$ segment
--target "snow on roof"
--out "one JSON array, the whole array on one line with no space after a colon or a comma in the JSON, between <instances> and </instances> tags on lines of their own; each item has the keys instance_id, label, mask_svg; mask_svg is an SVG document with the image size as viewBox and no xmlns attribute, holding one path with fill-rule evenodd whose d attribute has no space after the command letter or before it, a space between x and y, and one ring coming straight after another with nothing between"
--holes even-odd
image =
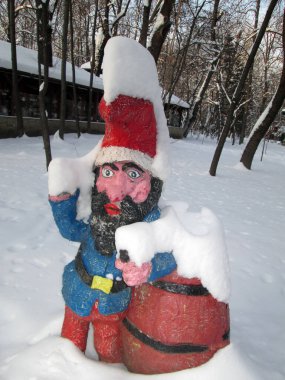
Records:
<instances>
[{"instance_id":1,"label":"snow on roof","mask_svg":"<svg viewBox=\"0 0 285 380\"><path fill-rule=\"evenodd\" d=\"M17 60L18 70L24 72L31 74L38 75L38 55L37 51L20 46L17 46ZM0 40L0 67L8 69L12 69L11 56L11 50L10 43L5 41ZM85 62L80 68L75 66L76 83L89 87L90 75L85 69L90 69L90 62ZM61 59L57 57L53 57L53 67L49 69L49 77L60 80L61 78ZM173 94L170 101L170 104L179 106L185 108L190 108L189 104ZM103 79L94 75L93 84L93 88L102 89L103 91ZM72 82L72 65L68 61L66 64L66 78L67 82Z\"/></svg>"},{"instance_id":2,"label":"snow on roof","mask_svg":"<svg viewBox=\"0 0 285 380\"><path fill-rule=\"evenodd\" d=\"M89 61L85 63L80 66L80 68L87 70L90 70L91 68L91 62Z\"/></svg>"},{"instance_id":3,"label":"snow on roof","mask_svg":"<svg viewBox=\"0 0 285 380\"><path fill-rule=\"evenodd\" d=\"M38 75L38 52L34 50L26 48L21 46L17 46L17 62L18 70L24 72L31 74ZM12 69L11 54L11 50L10 43L5 41L0 41L0 67L8 69ZM76 83L85 86L89 86L90 74L83 69L75 66L75 71ZM61 65L62 59L53 56L53 67L49 68L49 77L60 80L61 78ZM72 82L72 67L71 63L67 62L66 65L66 78L67 82ZM93 84L93 88L95 88L103 90L103 83L102 79L94 75Z\"/></svg>"}]
</instances>

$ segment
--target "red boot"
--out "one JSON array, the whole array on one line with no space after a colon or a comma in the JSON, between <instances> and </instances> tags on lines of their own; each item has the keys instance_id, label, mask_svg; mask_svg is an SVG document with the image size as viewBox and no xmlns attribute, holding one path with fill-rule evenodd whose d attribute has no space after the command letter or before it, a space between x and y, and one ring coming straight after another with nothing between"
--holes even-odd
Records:
<instances>
[{"instance_id":1,"label":"red boot","mask_svg":"<svg viewBox=\"0 0 285 380\"><path fill-rule=\"evenodd\" d=\"M64 320L61 333L61 336L68 339L74 343L81 351L85 352L86 348L88 333L90 321L89 322L89 317L85 318L86 317L81 317L75 314L71 309L66 306L65 309L65 313Z\"/></svg>"},{"instance_id":2,"label":"red boot","mask_svg":"<svg viewBox=\"0 0 285 380\"><path fill-rule=\"evenodd\" d=\"M94 333L94 345L95 349L98 354L100 360L105 362L112 363L122 363L122 353L121 330L121 322L125 315L125 312L105 316L99 313L97 308L97 304L95 304L92 311L91 316L91 320L93 325Z\"/></svg>"},{"instance_id":3,"label":"red boot","mask_svg":"<svg viewBox=\"0 0 285 380\"><path fill-rule=\"evenodd\" d=\"M121 336L119 324L121 322L105 323L107 322L93 321L94 333L94 345L97 352L100 360L105 362L112 363L122 363L122 349Z\"/></svg>"},{"instance_id":4,"label":"red boot","mask_svg":"<svg viewBox=\"0 0 285 380\"><path fill-rule=\"evenodd\" d=\"M122 363L121 320L125 317L125 312L105 316L99 313L97 303L95 303L90 316L84 317L79 316L66 306L65 309L65 315L62 329L61 336L68 339L74 343L81 351L85 352L86 349L88 333L90 322L92 322L94 329L94 347L101 361L112 363Z\"/></svg>"}]
</instances>

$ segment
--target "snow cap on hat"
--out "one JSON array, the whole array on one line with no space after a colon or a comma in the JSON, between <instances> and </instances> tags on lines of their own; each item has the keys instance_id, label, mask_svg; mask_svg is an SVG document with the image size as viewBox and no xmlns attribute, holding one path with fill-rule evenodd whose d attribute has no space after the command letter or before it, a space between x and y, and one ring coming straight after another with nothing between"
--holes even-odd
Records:
<instances>
[{"instance_id":1,"label":"snow cap on hat","mask_svg":"<svg viewBox=\"0 0 285 380\"><path fill-rule=\"evenodd\" d=\"M168 166L167 147L169 138L167 125L161 98L161 94L155 62L151 54L140 44L134 40L122 36L111 38L106 45L103 64L103 72L104 94L99 106L99 111L105 122L105 133L95 159L95 164L100 166L104 163L127 160L133 161L163 180L167 178Z\"/></svg>"}]
</instances>

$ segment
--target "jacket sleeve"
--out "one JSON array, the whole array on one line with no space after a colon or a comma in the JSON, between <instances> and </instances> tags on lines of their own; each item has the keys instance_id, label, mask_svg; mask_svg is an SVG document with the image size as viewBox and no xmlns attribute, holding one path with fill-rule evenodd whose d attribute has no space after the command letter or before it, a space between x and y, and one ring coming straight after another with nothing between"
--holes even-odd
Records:
<instances>
[{"instance_id":1,"label":"jacket sleeve","mask_svg":"<svg viewBox=\"0 0 285 380\"><path fill-rule=\"evenodd\" d=\"M81 242L87 231L88 225L81 220L76 220L76 205L79 195L79 189L74 194L69 196L62 200L56 200L48 199L51 206L54 219L59 230L62 236L67 239L72 241Z\"/></svg>"},{"instance_id":2,"label":"jacket sleeve","mask_svg":"<svg viewBox=\"0 0 285 380\"><path fill-rule=\"evenodd\" d=\"M148 279L148 282L150 282L169 274L177 268L177 265L174 257L172 253L166 252L162 253L156 253L152 260L151 261L152 265L152 269Z\"/></svg>"}]
</instances>

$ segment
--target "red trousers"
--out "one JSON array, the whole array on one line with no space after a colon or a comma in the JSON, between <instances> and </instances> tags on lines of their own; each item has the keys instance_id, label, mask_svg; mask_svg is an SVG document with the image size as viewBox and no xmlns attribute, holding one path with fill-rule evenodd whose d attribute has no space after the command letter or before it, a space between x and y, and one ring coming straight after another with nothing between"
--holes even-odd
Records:
<instances>
[{"instance_id":1,"label":"red trousers","mask_svg":"<svg viewBox=\"0 0 285 380\"><path fill-rule=\"evenodd\" d=\"M66 305L64 320L62 328L61 336L70 340L82 351L85 352L86 348L89 326L92 322L94 333L94 347L101 361L112 363L122 363L121 321L127 313L123 312L106 316L99 313L97 303L95 303L90 315L86 317L80 317L69 308Z\"/></svg>"}]
</instances>

